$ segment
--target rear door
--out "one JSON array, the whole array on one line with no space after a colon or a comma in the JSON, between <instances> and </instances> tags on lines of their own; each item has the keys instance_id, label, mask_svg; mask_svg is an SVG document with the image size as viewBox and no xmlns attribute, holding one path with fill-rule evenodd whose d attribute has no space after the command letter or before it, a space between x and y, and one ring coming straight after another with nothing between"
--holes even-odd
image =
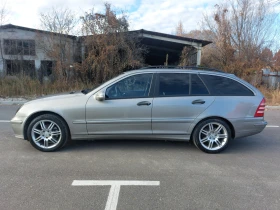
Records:
<instances>
[{"instance_id":1,"label":"rear door","mask_svg":"<svg viewBox=\"0 0 280 210\"><path fill-rule=\"evenodd\" d=\"M209 95L209 92L204 84L196 74L186 73L158 73L156 78L155 95L153 102L152 115L152 126L153 134L188 134L188 128L200 113L201 113L214 101L215 97Z\"/></svg>"}]
</instances>

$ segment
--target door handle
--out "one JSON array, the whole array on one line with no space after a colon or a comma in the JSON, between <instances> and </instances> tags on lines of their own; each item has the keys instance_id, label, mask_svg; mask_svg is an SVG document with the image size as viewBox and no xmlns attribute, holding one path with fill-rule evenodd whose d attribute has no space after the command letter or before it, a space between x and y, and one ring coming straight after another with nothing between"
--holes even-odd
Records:
<instances>
[{"instance_id":1,"label":"door handle","mask_svg":"<svg viewBox=\"0 0 280 210\"><path fill-rule=\"evenodd\" d=\"M151 102L147 101L143 101L136 104L139 106L143 106L146 105L147 106L151 105Z\"/></svg>"},{"instance_id":2,"label":"door handle","mask_svg":"<svg viewBox=\"0 0 280 210\"><path fill-rule=\"evenodd\" d=\"M204 104L205 102L205 101L201 99L197 99L197 100L192 101L192 104Z\"/></svg>"}]
</instances>

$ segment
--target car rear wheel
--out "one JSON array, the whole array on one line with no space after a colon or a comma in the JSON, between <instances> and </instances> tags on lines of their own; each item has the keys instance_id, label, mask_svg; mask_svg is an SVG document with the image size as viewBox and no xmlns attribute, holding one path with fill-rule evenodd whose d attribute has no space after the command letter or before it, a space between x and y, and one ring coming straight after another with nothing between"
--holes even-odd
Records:
<instances>
[{"instance_id":1,"label":"car rear wheel","mask_svg":"<svg viewBox=\"0 0 280 210\"><path fill-rule=\"evenodd\" d=\"M222 120L218 119L211 119L200 122L196 127L193 134L193 141L197 148L207 153L218 153L224 150L228 145L228 144L231 139L231 130L228 125L227 123Z\"/></svg>"},{"instance_id":2,"label":"car rear wheel","mask_svg":"<svg viewBox=\"0 0 280 210\"><path fill-rule=\"evenodd\" d=\"M67 142L69 135L68 128L65 122L58 117L58 116L50 114L45 114L35 118L30 124L27 131L28 139L30 142L32 146L41 151L48 152L54 151L59 149L63 147Z\"/></svg>"}]
</instances>

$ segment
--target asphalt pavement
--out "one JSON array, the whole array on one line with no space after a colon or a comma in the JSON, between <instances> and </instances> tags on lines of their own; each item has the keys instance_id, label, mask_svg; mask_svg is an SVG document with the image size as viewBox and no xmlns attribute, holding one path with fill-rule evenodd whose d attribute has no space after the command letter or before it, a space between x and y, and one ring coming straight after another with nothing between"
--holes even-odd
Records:
<instances>
[{"instance_id":1,"label":"asphalt pavement","mask_svg":"<svg viewBox=\"0 0 280 210\"><path fill-rule=\"evenodd\" d=\"M265 113L266 119L271 127L267 127L263 132L254 136L233 140L223 153L211 155L201 152L190 143L180 142L122 140L108 141L72 141L61 151L50 153L45 153L38 151L31 146L29 142L15 138L10 125L7 121L11 119L18 106L12 106L0 105L0 209L6 210L13 209L68 209L92 209L96 210L111 209L116 205L118 210L148 210L213 209L217 210L234 209L267 209L276 210L280 209L280 127L280 110L270 110ZM74 180L84 180L85 186L72 184Z\"/></svg>"}]
</instances>

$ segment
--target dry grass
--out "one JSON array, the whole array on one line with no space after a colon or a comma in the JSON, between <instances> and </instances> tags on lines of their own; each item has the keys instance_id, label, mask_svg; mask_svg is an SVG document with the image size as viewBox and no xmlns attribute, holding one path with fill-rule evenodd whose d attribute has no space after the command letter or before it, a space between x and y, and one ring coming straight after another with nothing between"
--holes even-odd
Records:
<instances>
[{"instance_id":1,"label":"dry grass","mask_svg":"<svg viewBox=\"0 0 280 210\"><path fill-rule=\"evenodd\" d=\"M266 99L266 104L269 105L280 105L280 89L279 87L275 89L270 89L264 86L260 86L262 87L259 87L259 89L264 95Z\"/></svg>"},{"instance_id":2,"label":"dry grass","mask_svg":"<svg viewBox=\"0 0 280 210\"><path fill-rule=\"evenodd\" d=\"M40 83L39 80L30 78L31 77L22 77L20 78L16 77L12 77L6 78L8 77L4 78L0 78L0 97L26 97L24 98L35 97L45 95L58 93L63 92L79 90L89 88L93 86L94 85L86 84L76 81L66 82L68 81L62 81L58 80L54 82L46 82L43 84Z\"/></svg>"}]
</instances>

